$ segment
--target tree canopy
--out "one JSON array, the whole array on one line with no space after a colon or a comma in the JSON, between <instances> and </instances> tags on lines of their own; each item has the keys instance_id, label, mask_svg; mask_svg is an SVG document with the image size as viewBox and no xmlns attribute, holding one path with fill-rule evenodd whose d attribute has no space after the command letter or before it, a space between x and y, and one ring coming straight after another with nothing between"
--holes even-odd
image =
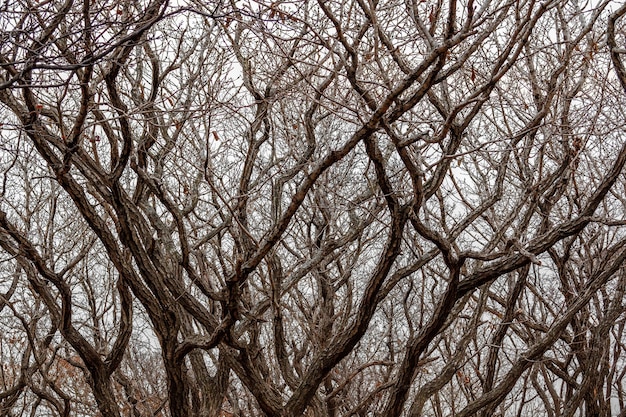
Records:
<instances>
[{"instance_id":1,"label":"tree canopy","mask_svg":"<svg viewBox=\"0 0 626 417\"><path fill-rule=\"evenodd\" d=\"M626 179L623 168L626 161L626 6L614 0L401 0L207 1L13 0L0 4L0 416L277 416L626 416Z\"/></svg>"}]
</instances>

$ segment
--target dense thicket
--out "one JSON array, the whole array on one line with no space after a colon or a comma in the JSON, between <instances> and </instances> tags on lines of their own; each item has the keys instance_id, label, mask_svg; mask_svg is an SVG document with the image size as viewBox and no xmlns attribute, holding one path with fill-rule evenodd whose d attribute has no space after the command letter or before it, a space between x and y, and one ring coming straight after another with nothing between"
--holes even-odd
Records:
<instances>
[{"instance_id":1,"label":"dense thicket","mask_svg":"<svg viewBox=\"0 0 626 417\"><path fill-rule=\"evenodd\" d=\"M407 0L207 1L6 0L0 7L0 410L2 416L384 416L626 416L626 180L622 171L626 158L626 72L624 68L626 8L620 1L546 0Z\"/></svg>"}]
</instances>

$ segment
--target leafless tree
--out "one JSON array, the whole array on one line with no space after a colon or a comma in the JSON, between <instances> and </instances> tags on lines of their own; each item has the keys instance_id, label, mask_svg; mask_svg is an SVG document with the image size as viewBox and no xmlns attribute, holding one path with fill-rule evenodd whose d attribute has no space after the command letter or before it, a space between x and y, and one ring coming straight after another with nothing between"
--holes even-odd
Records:
<instances>
[{"instance_id":1,"label":"leafless tree","mask_svg":"<svg viewBox=\"0 0 626 417\"><path fill-rule=\"evenodd\" d=\"M0 416L324 416L626 416L626 228L626 116L626 18L626 7L617 1L547 0L428 0L192 1L20 0L2 3L0 57L0 254Z\"/></svg>"}]
</instances>

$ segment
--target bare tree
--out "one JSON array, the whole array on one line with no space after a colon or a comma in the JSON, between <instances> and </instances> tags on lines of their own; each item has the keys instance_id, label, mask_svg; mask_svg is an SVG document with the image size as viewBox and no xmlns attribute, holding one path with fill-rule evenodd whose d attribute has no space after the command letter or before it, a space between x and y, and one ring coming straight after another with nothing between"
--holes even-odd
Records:
<instances>
[{"instance_id":1,"label":"bare tree","mask_svg":"<svg viewBox=\"0 0 626 417\"><path fill-rule=\"evenodd\" d=\"M626 226L625 136L626 70L623 63L626 7L610 0L401 1L169 2L164 0L4 2L1 9L0 80L1 126L0 277L0 415L205 416L520 416L613 416L626 410L625 292Z\"/></svg>"}]
</instances>

